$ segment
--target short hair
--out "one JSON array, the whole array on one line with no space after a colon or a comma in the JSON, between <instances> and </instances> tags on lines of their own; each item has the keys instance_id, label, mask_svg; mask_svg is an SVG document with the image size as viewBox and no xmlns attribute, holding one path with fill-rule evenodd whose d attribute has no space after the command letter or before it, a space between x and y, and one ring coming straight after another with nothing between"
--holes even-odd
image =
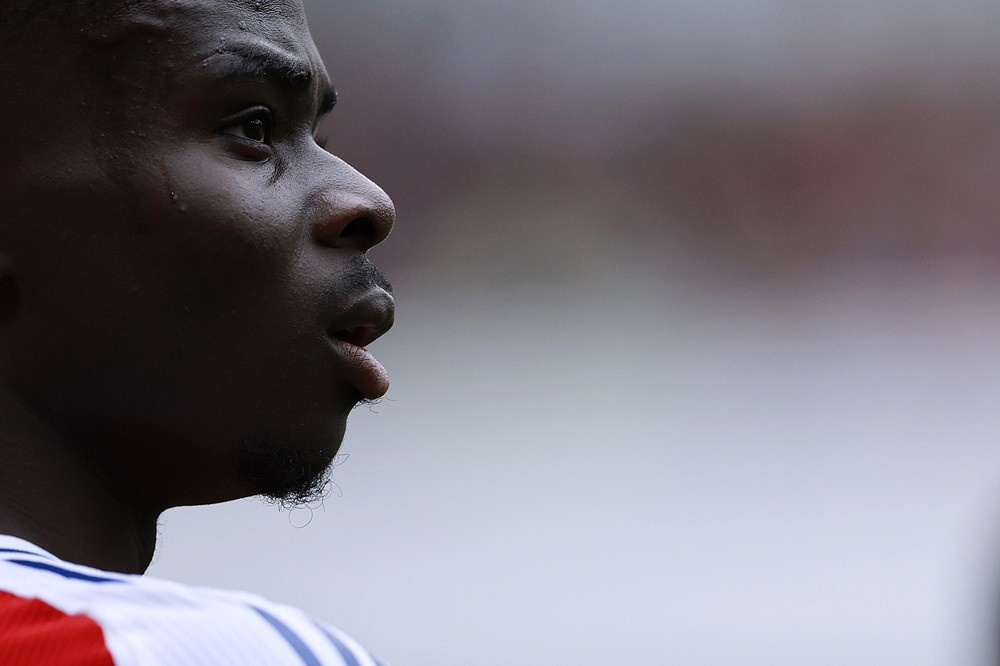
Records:
<instances>
[{"instance_id":1,"label":"short hair","mask_svg":"<svg viewBox=\"0 0 1000 666\"><path fill-rule=\"evenodd\" d=\"M44 13L46 10L62 4L59 0L52 0L50 3L45 0L16 0L12 2L4 2L0 7L0 26L7 27L15 27Z\"/></svg>"},{"instance_id":2,"label":"short hair","mask_svg":"<svg viewBox=\"0 0 1000 666\"><path fill-rule=\"evenodd\" d=\"M12 86L12 97L31 91L22 87L31 85L31 72L43 70L67 48L97 34L101 28L125 17L131 11L149 3L149 0L0 0L0 87ZM13 112L10 102L0 105L0 116Z\"/></svg>"},{"instance_id":3,"label":"short hair","mask_svg":"<svg viewBox=\"0 0 1000 666\"><path fill-rule=\"evenodd\" d=\"M12 52L12 48L26 41L36 41L39 34L58 28L68 31L84 31L110 19L145 0L0 0L0 51L7 53Z\"/></svg>"}]
</instances>

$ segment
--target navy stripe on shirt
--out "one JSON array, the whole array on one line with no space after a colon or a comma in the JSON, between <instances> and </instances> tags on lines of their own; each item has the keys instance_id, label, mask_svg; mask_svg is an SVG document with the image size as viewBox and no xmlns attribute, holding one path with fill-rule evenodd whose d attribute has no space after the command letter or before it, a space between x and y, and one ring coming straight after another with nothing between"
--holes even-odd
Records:
<instances>
[{"instance_id":1,"label":"navy stripe on shirt","mask_svg":"<svg viewBox=\"0 0 1000 666\"><path fill-rule=\"evenodd\" d=\"M255 611L276 630L295 651L306 666L322 666L320 661L300 637L289 627L274 616L259 608L250 606Z\"/></svg>"},{"instance_id":2,"label":"navy stripe on shirt","mask_svg":"<svg viewBox=\"0 0 1000 666\"><path fill-rule=\"evenodd\" d=\"M352 650L341 640L331 632L318 623L314 622L317 627L328 639L334 646L340 654L347 666L361 666Z\"/></svg>"},{"instance_id":3,"label":"navy stripe on shirt","mask_svg":"<svg viewBox=\"0 0 1000 666\"><path fill-rule=\"evenodd\" d=\"M32 555L40 557L51 557L45 554L26 550L10 548L0 548L0 553L4 553L23 554Z\"/></svg>"},{"instance_id":4,"label":"navy stripe on shirt","mask_svg":"<svg viewBox=\"0 0 1000 666\"><path fill-rule=\"evenodd\" d=\"M109 578L96 576L63 568L47 562L17 559L8 559L7 562L30 568L46 571L57 574L67 579L98 583L123 583L127 581L121 579Z\"/></svg>"}]
</instances>

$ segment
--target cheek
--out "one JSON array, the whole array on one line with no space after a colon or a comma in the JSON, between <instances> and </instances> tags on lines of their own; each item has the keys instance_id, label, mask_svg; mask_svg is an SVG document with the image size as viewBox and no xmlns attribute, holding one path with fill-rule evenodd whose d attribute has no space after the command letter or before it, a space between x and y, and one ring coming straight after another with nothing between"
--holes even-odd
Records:
<instances>
[{"instance_id":1,"label":"cheek","mask_svg":"<svg viewBox=\"0 0 1000 666\"><path fill-rule=\"evenodd\" d=\"M23 305L16 332L26 371L37 365L51 365L53 375L71 369L79 377L106 375L120 369L170 370L170 363L223 356L269 339L290 342L316 315L315 295L300 270L307 235L303 233L286 192L278 192L268 182L269 167L214 156L207 145L199 145L162 160L122 166L123 176L110 177L105 169L68 168L65 179L52 179L47 190L24 191L15 203L20 225L30 231L19 236L22 268L19 279Z\"/></svg>"},{"instance_id":2,"label":"cheek","mask_svg":"<svg viewBox=\"0 0 1000 666\"><path fill-rule=\"evenodd\" d=\"M290 193L280 190L269 182L272 171L270 165L244 162L225 156L210 143L194 146L165 160L136 186L142 188L142 206L133 217L145 228L139 241L151 260L145 268L147 287L155 288L158 280L164 286L157 298L183 303L192 311L224 304L236 307L243 301L258 298L288 282L307 240L294 209Z\"/></svg>"},{"instance_id":3,"label":"cheek","mask_svg":"<svg viewBox=\"0 0 1000 666\"><path fill-rule=\"evenodd\" d=\"M184 251L223 251L234 256L273 261L283 261L295 252L302 238L290 194L271 183L273 168L268 164L241 161L227 156L209 142L195 146L166 160L141 184L145 190L143 197L152 204L146 212L155 225L150 232L169 247L177 246Z\"/></svg>"}]
</instances>

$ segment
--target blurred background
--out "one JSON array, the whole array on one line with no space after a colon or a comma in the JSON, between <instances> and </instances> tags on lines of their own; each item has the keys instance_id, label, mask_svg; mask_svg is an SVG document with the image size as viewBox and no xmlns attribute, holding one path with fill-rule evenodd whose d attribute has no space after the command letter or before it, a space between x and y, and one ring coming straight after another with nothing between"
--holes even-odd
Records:
<instances>
[{"instance_id":1,"label":"blurred background","mask_svg":"<svg viewBox=\"0 0 1000 666\"><path fill-rule=\"evenodd\" d=\"M394 666L806 665L957 666L995 663L1000 617L1000 185L1000 4L993 0L683 0L488 2L481 0L306 1L313 32L342 100L324 128L330 148L385 187L398 205L397 229L373 255L397 285L397 327L372 347L393 375L393 388L381 404L354 413L330 497L319 507L286 511L252 501L168 512L152 574L195 583L252 590L305 608L343 628Z\"/></svg>"}]
</instances>

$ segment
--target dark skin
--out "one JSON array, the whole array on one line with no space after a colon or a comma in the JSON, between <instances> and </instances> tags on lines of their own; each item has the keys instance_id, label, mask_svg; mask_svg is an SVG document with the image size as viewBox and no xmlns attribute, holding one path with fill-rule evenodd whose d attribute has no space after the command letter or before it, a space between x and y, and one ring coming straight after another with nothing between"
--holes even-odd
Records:
<instances>
[{"instance_id":1,"label":"dark skin","mask_svg":"<svg viewBox=\"0 0 1000 666\"><path fill-rule=\"evenodd\" d=\"M0 531L27 539L66 559L110 570L141 573L152 559L158 514L169 507L222 501L257 494L301 500L321 482L344 436L348 413L362 400L379 398L389 387L384 371L363 348L392 324L391 287L367 261L366 252L388 235L394 220L393 204L377 186L316 143L315 124L332 107L333 91L297 0L243 1L153 0L79 31L50 30L20 64L4 65L4 86L22 111L0 167L0 191L6 212L0 222L0 525Z\"/></svg>"}]
</instances>

